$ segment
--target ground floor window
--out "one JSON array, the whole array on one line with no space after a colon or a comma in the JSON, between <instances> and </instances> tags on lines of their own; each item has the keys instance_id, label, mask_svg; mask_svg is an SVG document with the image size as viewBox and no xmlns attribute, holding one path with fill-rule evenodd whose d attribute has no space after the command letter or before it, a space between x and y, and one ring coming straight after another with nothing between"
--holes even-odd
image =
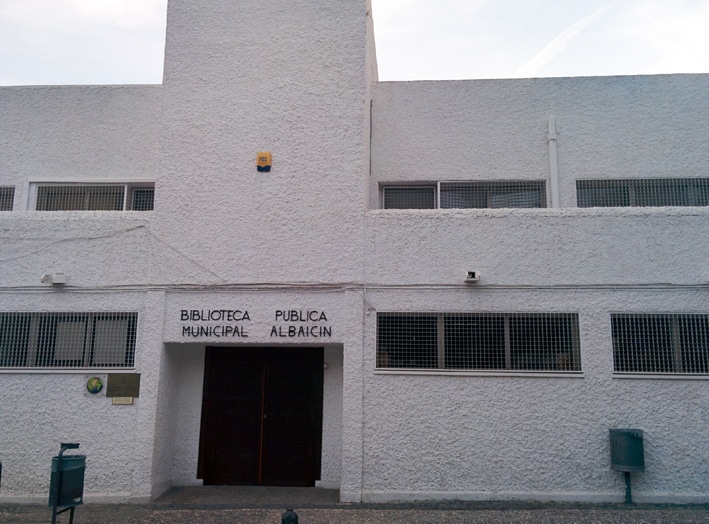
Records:
<instances>
[{"instance_id":1,"label":"ground floor window","mask_svg":"<svg viewBox=\"0 0 709 524\"><path fill-rule=\"evenodd\" d=\"M709 374L709 315L693 314L689 315L677 314L611 314L615 372L672 373Z\"/></svg>"},{"instance_id":2,"label":"ground floor window","mask_svg":"<svg viewBox=\"0 0 709 524\"><path fill-rule=\"evenodd\" d=\"M11 186L0 186L0 211L13 211L14 196L15 188Z\"/></svg>"},{"instance_id":3,"label":"ground floor window","mask_svg":"<svg viewBox=\"0 0 709 524\"><path fill-rule=\"evenodd\" d=\"M386 312L377 315L377 368L435 369L498 371L531 371L572 372L581 370L578 328L578 315L572 313L392 313Z\"/></svg>"},{"instance_id":4,"label":"ground floor window","mask_svg":"<svg viewBox=\"0 0 709 524\"><path fill-rule=\"evenodd\" d=\"M126 368L134 367L135 357L137 313L76 313L72 312L54 313L7 313L0 313L0 367L11 368L83 368L87 367Z\"/></svg>"}]
</instances>

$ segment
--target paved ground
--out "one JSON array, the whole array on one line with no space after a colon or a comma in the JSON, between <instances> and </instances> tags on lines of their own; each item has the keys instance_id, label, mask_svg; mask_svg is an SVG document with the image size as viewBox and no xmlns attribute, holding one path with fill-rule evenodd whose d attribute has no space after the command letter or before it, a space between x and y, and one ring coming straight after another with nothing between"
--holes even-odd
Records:
<instances>
[{"instance_id":1,"label":"paved ground","mask_svg":"<svg viewBox=\"0 0 709 524\"><path fill-rule=\"evenodd\" d=\"M590 524L682 524L709 523L709 505L674 506L670 505L578 504L551 504L512 502L455 502L388 504L339 504L337 491L308 488L263 488L202 487L174 489L152 503L143 505L125 504L105 505L88 503L76 508L74 524L119 523L123 524L142 523L152 524L213 523L267 523L280 524L283 510L294 506L299 518L299 524L371 523L472 524L506 523L523 524L554 524L567 523ZM0 523L51 523L51 510L42 505L18 505L0 504ZM58 523L65 524L69 522L69 512L58 516Z\"/></svg>"}]
</instances>

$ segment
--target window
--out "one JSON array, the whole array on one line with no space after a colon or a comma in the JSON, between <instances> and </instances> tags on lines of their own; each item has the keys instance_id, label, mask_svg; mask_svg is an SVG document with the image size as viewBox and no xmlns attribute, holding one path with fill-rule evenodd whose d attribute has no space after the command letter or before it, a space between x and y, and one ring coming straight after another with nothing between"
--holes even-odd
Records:
<instances>
[{"instance_id":1,"label":"window","mask_svg":"<svg viewBox=\"0 0 709 524\"><path fill-rule=\"evenodd\" d=\"M611 314L613 344L614 372L705 374L709 374L709 315L649 314Z\"/></svg>"},{"instance_id":2,"label":"window","mask_svg":"<svg viewBox=\"0 0 709 524\"><path fill-rule=\"evenodd\" d=\"M99 367L122 368L134 367L135 355L137 313L0 313L0 368L94 368Z\"/></svg>"},{"instance_id":3,"label":"window","mask_svg":"<svg viewBox=\"0 0 709 524\"><path fill-rule=\"evenodd\" d=\"M36 189L36 211L70 211L74 210L97 211L121 211L125 210L144 211L149 211L153 209L154 185L135 185L126 184L108 185L74 185L70 184L58 185L49 185L37 184Z\"/></svg>"},{"instance_id":4,"label":"window","mask_svg":"<svg viewBox=\"0 0 709 524\"><path fill-rule=\"evenodd\" d=\"M436 206L436 186L406 186L404 187L383 187L383 205L384 209L434 209Z\"/></svg>"},{"instance_id":5,"label":"window","mask_svg":"<svg viewBox=\"0 0 709 524\"><path fill-rule=\"evenodd\" d=\"M434 369L492 371L518 371L577 372L581 370L580 361L578 327L578 314L543 313L539 314L465 313L447 313L443 314L423 313L378 313L377 318L377 368Z\"/></svg>"},{"instance_id":6,"label":"window","mask_svg":"<svg viewBox=\"0 0 709 524\"><path fill-rule=\"evenodd\" d=\"M577 180L577 207L630 207L693 206L709 206L709 178L680 178L676 179L641 179L609 180Z\"/></svg>"},{"instance_id":7,"label":"window","mask_svg":"<svg viewBox=\"0 0 709 524\"><path fill-rule=\"evenodd\" d=\"M503 182L471 181L461 182L441 182L435 185L387 186L383 187L383 209L408 209L459 208L463 209L476 208L541 208L546 207L546 181L509 181Z\"/></svg>"},{"instance_id":8,"label":"window","mask_svg":"<svg viewBox=\"0 0 709 524\"><path fill-rule=\"evenodd\" d=\"M533 181L529 182L448 182L440 184L441 208L541 208L546 207L546 186L544 181Z\"/></svg>"},{"instance_id":9,"label":"window","mask_svg":"<svg viewBox=\"0 0 709 524\"><path fill-rule=\"evenodd\" d=\"M13 209L14 196L15 188L10 186L0 186L0 211L12 211Z\"/></svg>"}]
</instances>

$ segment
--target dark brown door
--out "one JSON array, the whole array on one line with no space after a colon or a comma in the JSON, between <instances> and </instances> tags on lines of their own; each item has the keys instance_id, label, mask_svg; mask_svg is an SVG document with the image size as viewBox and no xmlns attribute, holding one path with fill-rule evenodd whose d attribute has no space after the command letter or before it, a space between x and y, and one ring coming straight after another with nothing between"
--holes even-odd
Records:
<instances>
[{"instance_id":1,"label":"dark brown door","mask_svg":"<svg viewBox=\"0 0 709 524\"><path fill-rule=\"evenodd\" d=\"M206 351L198 475L206 485L246 485L313 486L320 473L322 422L322 386L323 348L242 348L208 347Z\"/></svg>"}]
</instances>

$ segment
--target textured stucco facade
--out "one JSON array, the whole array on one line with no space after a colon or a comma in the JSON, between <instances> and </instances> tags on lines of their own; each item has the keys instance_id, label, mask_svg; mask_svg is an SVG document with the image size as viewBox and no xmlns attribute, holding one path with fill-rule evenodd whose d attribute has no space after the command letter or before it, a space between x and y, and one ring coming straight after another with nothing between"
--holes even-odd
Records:
<instances>
[{"instance_id":1,"label":"textured stucco facade","mask_svg":"<svg viewBox=\"0 0 709 524\"><path fill-rule=\"evenodd\" d=\"M609 467L608 427L633 427L645 431L646 472L632 475L634 500L652 502L709 502L709 393L705 375L614 374L611 313L707 314L709 307L709 207L578 208L576 180L635 178L697 178L709 163L709 75L378 83L369 2L218 0L203 3L169 1L164 81L160 86L13 87L0 89L0 186L15 187L13 211L0 212L0 312L132 311L138 314L135 366L127 371L141 374L140 396L126 407L85 391L87 378L127 370L0 368L0 501L46 501L49 463L60 441L78 441L87 457L86 501L145 501L176 485L202 484L197 475L206 347L324 347L321 473L316 485L340 489L341 500L506 499L621 501L624 477ZM577 313L581 372L545 373L381 369L376 360L378 312ZM541 209L380 209L382 185L455 181L546 180L548 207ZM33 188L40 183L110 183L155 183L154 211L33 211ZM248 310L239 337L188 332L183 310ZM279 311L324 311L327 320L305 323L278 319ZM259 150L273 153L273 170L258 173L254 161ZM66 273L66 286L39 284L42 273ZM306 324L328 329L289 337L288 327ZM481 281L473 285L463 282L467 270L480 271Z\"/></svg>"}]
</instances>

